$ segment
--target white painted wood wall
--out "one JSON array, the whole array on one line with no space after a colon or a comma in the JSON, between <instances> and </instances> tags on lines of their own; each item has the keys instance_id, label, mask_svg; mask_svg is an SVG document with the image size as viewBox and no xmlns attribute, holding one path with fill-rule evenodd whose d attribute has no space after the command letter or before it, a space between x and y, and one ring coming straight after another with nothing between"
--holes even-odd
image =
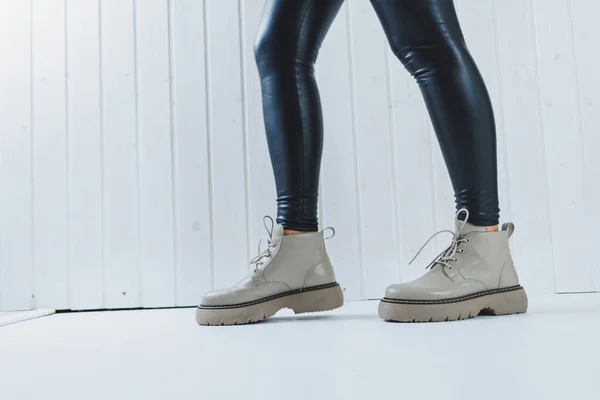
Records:
<instances>
[{"instance_id":1,"label":"white painted wood wall","mask_svg":"<svg viewBox=\"0 0 600 400\"><path fill-rule=\"evenodd\" d=\"M196 305L205 290L234 283L244 274L259 238L264 235L261 216L275 213L274 187L264 134L258 77L253 57L253 44L263 0L0 0L0 311L35 308L78 309ZM461 0L457 3L467 40L491 91L499 130L499 162L502 216L517 223L512 249L524 284L531 293L600 291L600 258L595 227L600 226L600 79L597 71L600 3L595 0ZM452 227L453 199L450 183L416 84L391 53L376 17L367 0L348 0L324 43L318 66L326 129L321 204L322 226L335 225L339 235L327 243L348 299L379 298L387 284L419 275L436 250L433 245L414 267L405 264L434 231Z\"/></svg>"}]
</instances>

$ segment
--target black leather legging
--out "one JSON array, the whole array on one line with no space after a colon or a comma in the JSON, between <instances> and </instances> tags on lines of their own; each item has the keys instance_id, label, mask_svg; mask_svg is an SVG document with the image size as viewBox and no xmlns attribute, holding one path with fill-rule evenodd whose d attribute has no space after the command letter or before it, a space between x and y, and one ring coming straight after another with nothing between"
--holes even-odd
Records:
<instances>
[{"instance_id":1,"label":"black leather legging","mask_svg":"<svg viewBox=\"0 0 600 400\"><path fill-rule=\"evenodd\" d=\"M467 208L470 212L470 222L481 226L498 225L499 213L497 183L496 135L493 112L489 96L481 75L466 46L452 0L371 0L393 52L418 82L425 100L454 188L457 208ZM318 90L314 75L314 67L320 45L344 0L267 0L255 48L256 60L261 79L264 118L270 154L276 181L278 209L277 221L287 229L309 231L318 230L317 209L318 184L323 141L323 122Z\"/></svg>"}]
</instances>

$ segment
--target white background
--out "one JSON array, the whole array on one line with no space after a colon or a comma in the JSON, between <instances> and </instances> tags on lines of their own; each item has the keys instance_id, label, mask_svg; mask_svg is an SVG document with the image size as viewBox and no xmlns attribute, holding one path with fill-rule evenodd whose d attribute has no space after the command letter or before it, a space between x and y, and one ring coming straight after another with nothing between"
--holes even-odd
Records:
<instances>
[{"instance_id":1,"label":"white background","mask_svg":"<svg viewBox=\"0 0 600 400\"><path fill-rule=\"evenodd\" d=\"M195 305L204 291L234 283L248 270L248 263L263 232L262 215L275 213L274 184L264 134L258 77L253 56L253 44L263 0L0 0L0 311L43 307L81 309ZM459 0L457 4L467 41L490 89L497 119L502 218L517 223L511 246L523 285L532 293L600 291L600 253L597 248L600 188L600 79L597 74L600 3L595 0ZM436 250L433 244L415 266L406 264L431 233L452 227L454 195L416 84L391 53L376 16L367 0L348 0L338 16L322 48L318 71L325 117L326 136L321 197L323 227L334 225L339 234L327 244L348 300L380 297L387 284L419 275Z\"/></svg>"}]
</instances>

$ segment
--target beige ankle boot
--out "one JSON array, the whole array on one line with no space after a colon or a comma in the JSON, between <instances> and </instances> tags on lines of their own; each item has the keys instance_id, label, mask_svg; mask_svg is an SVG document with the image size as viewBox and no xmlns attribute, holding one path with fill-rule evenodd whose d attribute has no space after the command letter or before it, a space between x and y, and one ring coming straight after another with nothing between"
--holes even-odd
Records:
<instances>
[{"instance_id":1,"label":"beige ankle boot","mask_svg":"<svg viewBox=\"0 0 600 400\"><path fill-rule=\"evenodd\" d=\"M282 308L291 308L296 314L330 310L343 306L343 293L335 278L335 274L325 248L323 231L284 236L284 226L276 225L270 217L265 217L265 226L269 234L267 249L252 260L254 268L250 275L228 289L210 292L206 294L196 312L196 319L199 325L233 325L250 323L269 318Z\"/></svg>"},{"instance_id":2,"label":"beige ankle boot","mask_svg":"<svg viewBox=\"0 0 600 400\"><path fill-rule=\"evenodd\" d=\"M508 240L515 228L512 223L504 224L501 231L486 232L485 227L479 227L468 223L468 210L459 210L457 217L462 211L467 214L465 221L456 220L456 232L446 231L454 234L451 245L428 266L429 271L423 276L411 282L390 285L379 305L379 316L385 320L405 322L427 322L460 320L482 315L501 315L522 313L526 312L528 303L525 291L519 284L518 278L509 249Z\"/></svg>"}]
</instances>

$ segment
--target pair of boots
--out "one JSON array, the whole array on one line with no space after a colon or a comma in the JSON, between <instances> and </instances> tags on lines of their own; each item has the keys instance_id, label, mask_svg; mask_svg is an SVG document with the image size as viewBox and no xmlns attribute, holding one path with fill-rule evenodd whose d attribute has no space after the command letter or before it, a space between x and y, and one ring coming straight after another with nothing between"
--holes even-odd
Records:
<instances>
[{"instance_id":1,"label":"pair of boots","mask_svg":"<svg viewBox=\"0 0 600 400\"><path fill-rule=\"evenodd\" d=\"M379 315L383 320L405 322L425 322L458 320L483 315L499 315L523 313L527 310L527 297L524 289L520 286L507 241L514 231L513 223L504 224L501 231L487 232L485 228L468 223L468 212L461 209L457 214L456 232L442 231L453 233L452 243L428 266L428 273L413 281L389 286L379 305ZM251 323L268 318L283 308L291 308L296 314L330 310L343 306L343 293L335 277L335 273L325 248L323 232L318 232L285 236L283 226L274 224L272 219L266 218L272 224L266 226L269 233L268 247L250 262L255 266L250 275L230 288L206 293L196 312L196 319L199 325L231 325ZM458 216L463 210L467 215L464 221L459 220Z\"/></svg>"}]
</instances>

